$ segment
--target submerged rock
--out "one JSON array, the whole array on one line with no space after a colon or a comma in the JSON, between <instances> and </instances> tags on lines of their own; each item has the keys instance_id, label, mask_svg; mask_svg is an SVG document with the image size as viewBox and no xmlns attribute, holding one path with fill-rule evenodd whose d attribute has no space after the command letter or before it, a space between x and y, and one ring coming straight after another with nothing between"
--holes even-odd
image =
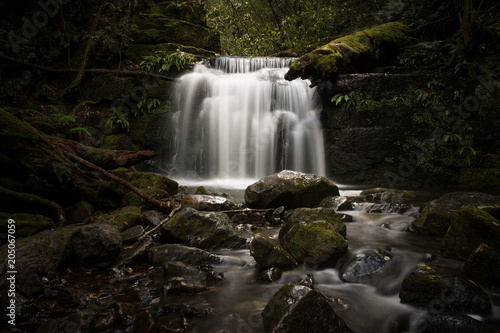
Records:
<instances>
[{"instance_id":1,"label":"submerged rock","mask_svg":"<svg viewBox=\"0 0 500 333\"><path fill-rule=\"evenodd\" d=\"M197 210L204 211L213 211L230 210L234 210L238 209L237 204L229 199L221 196L210 195L200 194L194 195L187 195L183 197L181 202L184 207L189 207Z\"/></svg>"},{"instance_id":2,"label":"submerged rock","mask_svg":"<svg viewBox=\"0 0 500 333\"><path fill-rule=\"evenodd\" d=\"M353 332L346 324L335 312L328 298L321 293L307 286L289 283L283 286L273 295L262 312L264 328L265 332L272 333L283 332L292 333L313 332L332 333Z\"/></svg>"},{"instance_id":3,"label":"submerged rock","mask_svg":"<svg viewBox=\"0 0 500 333\"><path fill-rule=\"evenodd\" d=\"M452 223L457 217L456 211L462 206L465 205L479 206L484 205L492 205L497 204L500 200L499 196L490 195L478 192L453 192L444 195L441 197L428 203L425 207L421 214L416 220L412 222L411 229L419 233L438 236L444 236Z\"/></svg>"},{"instance_id":4,"label":"submerged rock","mask_svg":"<svg viewBox=\"0 0 500 333\"><path fill-rule=\"evenodd\" d=\"M384 267L391 259L391 254L381 249L376 248L374 249L365 249L356 253L349 257L340 269L340 276L343 281L355 283L369 283L376 275L381 273Z\"/></svg>"},{"instance_id":5,"label":"submerged rock","mask_svg":"<svg viewBox=\"0 0 500 333\"><path fill-rule=\"evenodd\" d=\"M464 314L454 313L444 313L433 316L426 320L425 325L425 329L421 332L426 333L444 333L448 332L459 333L493 333L498 331L490 327L482 322Z\"/></svg>"},{"instance_id":6,"label":"submerged rock","mask_svg":"<svg viewBox=\"0 0 500 333\"><path fill-rule=\"evenodd\" d=\"M237 234L235 228L226 214L217 212L204 212L189 208L185 208L176 214L166 223L161 228L162 235L168 240L174 242L181 242L187 245L197 247L203 249L230 248L247 248L247 240Z\"/></svg>"},{"instance_id":7,"label":"submerged rock","mask_svg":"<svg viewBox=\"0 0 500 333\"><path fill-rule=\"evenodd\" d=\"M279 240L284 249L292 255L296 260L310 265L325 264L333 265L339 258L347 252L348 244L342 235L337 232L334 226L326 221L315 221L306 223L304 222L294 224Z\"/></svg>"},{"instance_id":8,"label":"submerged rock","mask_svg":"<svg viewBox=\"0 0 500 333\"><path fill-rule=\"evenodd\" d=\"M478 285L471 281L448 275L434 275L427 272L417 271L412 273L403 280L399 296L400 296L401 302L428 309L433 313L437 314L445 312L463 312L475 314L487 314L491 312L492 308L489 297Z\"/></svg>"},{"instance_id":9,"label":"submerged rock","mask_svg":"<svg viewBox=\"0 0 500 333\"><path fill-rule=\"evenodd\" d=\"M286 251L282 247L278 242L264 235L258 234L254 236L254 237L250 245L250 253L261 269L267 269L277 267L287 269L298 265L296 260Z\"/></svg>"},{"instance_id":10,"label":"submerged rock","mask_svg":"<svg viewBox=\"0 0 500 333\"><path fill-rule=\"evenodd\" d=\"M118 258L122 248L122 241L120 233L114 228L106 224L98 225L92 224L84 226L76 231L72 236L71 241L74 253L82 264L86 264L88 265L106 263L112 262Z\"/></svg>"},{"instance_id":11,"label":"submerged rock","mask_svg":"<svg viewBox=\"0 0 500 333\"><path fill-rule=\"evenodd\" d=\"M500 250L500 222L489 214L473 206L466 205L459 210L458 215L452 223L443 239L441 250L446 257L462 260L466 260L471 254L480 244L484 243L492 247L493 249Z\"/></svg>"},{"instance_id":12,"label":"submerged rock","mask_svg":"<svg viewBox=\"0 0 500 333\"><path fill-rule=\"evenodd\" d=\"M224 263L224 258L210 253L206 251L197 248L185 246L177 244L167 244L163 245L157 246L151 248L151 260L153 265L160 266L167 262L174 262L179 261L185 264L193 266L214 265L218 265Z\"/></svg>"},{"instance_id":13,"label":"submerged rock","mask_svg":"<svg viewBox=\"0 0 500 333\"><path fill-rule=\"evenodd\" d=\"M323 198L330 196L338 196L339 192L338 187L325 178L311 174L288 170L283 171L265 177L253 184L247 187L245 191L245 199L247 206L254 208L273 208L283 206L286 208L309 207L314 207L318 205Z\"/></svg>"},{"instance_id":14,"label":"submerged rock","mask_svg":"<svg viewBox=\"0 0 500 333\"><path fill-rule=\"evenodd\" d=\"M270 268L265 270L261 272L257 275L256 280L260 283L271 283L279 281L281 279L282 273L281 269L277 267L272 267Z\"/></svg>"}]
</instances>

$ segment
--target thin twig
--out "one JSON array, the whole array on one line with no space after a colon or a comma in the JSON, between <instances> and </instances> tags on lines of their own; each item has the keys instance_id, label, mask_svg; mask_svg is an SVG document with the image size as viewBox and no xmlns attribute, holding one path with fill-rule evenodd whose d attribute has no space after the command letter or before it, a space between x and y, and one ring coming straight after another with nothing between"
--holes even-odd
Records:
<instances>
[{"instance_id":1,"label":"thin twig","mask_svg":"<svg viewBox=\"0 0 500 333\"><path fill-rule=\"evenodd\" d=\"M172 210L168 216L168 217L163 220L157 225L152 229L147 232L146 232L138 238L138 241L141 241L146 237L157 230L173 217L178 211L182 209L182 205L180 203L179 206L178 206Z\"/></svg>"}]
</instances>

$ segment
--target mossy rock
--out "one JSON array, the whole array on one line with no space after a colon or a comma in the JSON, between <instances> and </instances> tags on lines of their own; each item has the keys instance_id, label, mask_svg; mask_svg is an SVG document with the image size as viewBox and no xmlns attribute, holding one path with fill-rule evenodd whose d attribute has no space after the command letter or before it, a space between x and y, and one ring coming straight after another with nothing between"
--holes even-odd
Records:
<instances>
[{"instance_id":1,"label":"mossy rock","mask_svg":"<svg viewBox=\"0 0 500 333\"><path fill-rule=\"evenodd\" d=\"M478 192L452 192L428 203L424 208L420 216L412 222L411 229L416 232L429 235L440 236L444 236L450 226L458 217L457 213L462 205L471 205L475 206L488 205L493 205L499 202L499 197Z\"/></svg>"},{"instance_id":2,"label":"mossy rock","mask_svg":"<svg viewBox=\"0 0 500 333\"><path fill-rule=\"evenodd\" d=\"M313 207L317 206L326 197L339 195L338 187L324 177L314 175L290 170L284 170L282 171L265 177L253 184L247 187L245 191L245 200L248 207L255 208L275 208L281 206L286 208Z\"/></svg>"},{"instance_id":3,"label":"mossy rock","mask_svg":"<svg viewBox=\"0 0 500 333\"><path fill-rule=\"evenodd\" d=\"M471 281L454 276L446 275L437 275L426 272L417 271L412 273L403 280L399 296L402 303L413 305L419 307L428 309L432 311L461 312L479 314L486 314L490 313L492 309L489 297L478 285Z\"/></svg>"},{"instance_id":4,"label":"mossy rock","mask_svg":"<svg viewBox=\"0 0 500 333\"><path fill-rule=\"evenodd\" d=\"M104 223L108 224L117 229L121 232L128 228L138 225L142 224L142 217L141 208L134 206L127 206L110 212L93 219L95 223Z\"/></svg>"},{"instance_id":5,"label":"mossy rock","mask_svg":"<svg viewBox=\"0 0 500 333\"><path fill-rule=\"evenodd\" d=\"M474 250L464 263L463 268L465 274L474 281L482 285L488 286L500 283L500 253L491 247L484 243L482 243Z\"/></svg>"},{"instance_id":6,"label":"mossy rock","mask_svg":"<svg viewBox=\"0 0 500 333\"><path fill-rule=\"evenodd\" d=\"M384 188L374 188L370 189L367 189L360 192L361 195L366 195L366 200L370 202L378 202L383 203L398 204L407 202L415 198L415 195L405 190L401 190Z\"/></svg>"},{"instance_id":7,"label":"mossy rock","mask_svg":"<svg viewBox=\"0 0 500 333\"><path fill-rule=\"evenodd\" d=\"M226 214L217 212L203 212L190 208L186 208L176 214L166 223L161 228L161 232L164 238L170 242L180 242L189 246L194 246L203 249L232 248L244 248L248 245L246 239L238 235L235 228Z\"/></svg>"},{"instance_id":8,"label":"mossy rock","mask_svg":"<svg viewBox=\"0 0 500 333\"><path fill-rule=\"evenodd\" d=\"M9 214L11 213L0 213L0 233L7 234L8 230L9 220L15 220L15 234L16 238L21 237L27 237L35 234L44 230L54 229L56 227L53 220L45 216L35 214L17 213Z\"/></svg>"},{"instance_id":9,"label":"mossy rock","mask_svg":"<svg viewBox=\"0 0 500 333\"><path fill-rule=\"evenodd\" d=\"M460 176L459 183L462 185L483 187L500 186L500 168L460 168Z\"/></svg>"},{"instance_id":10,"label":"mossy rock","mask_svg":"<svg viewBox=\"0 0 500 333\"><path fill-rule=\"evenodd\" d=\"M80 200L80 201L70 207L66 209L68 223L72 224L73 223L79 223L83 222L86 218L90 217L95 211L95 210L94 206L90 203L86 201L82 200Z\"/></svg>"},{"instance_id":11,"label":"mossy rock","mask_svg":"<svg viewBox=\"0 0 500 333\"><path fill-rule=\"evenodd\" d=\"M286 224L281 229L279 234L280 238L284 236L295 224L302 223L308 223L321 220L330 223L339 234L345 237L346 235L346 228L345 224L341 221L341 217L337 214L333 208L296 208L293 212L289 217Z\"/></svg>"},{"instance_id":12,"label":"mossy rock","mask_svg":"<svg viewBox=\"0 0 500 333\"><path fill-rule=\"evenodd\" d=\"M329 43L318 48L294 61L285 76L288 81L300 77L304 79L312 78L313 81L331 79L340 73L348 73L363 72L389 60L390 58L395 56L403 47L415 41L408 36L410 29L404 24L397 22L391 22L385 24L366 29L334 40Z\"/></svg>"},{"instance_id":13,"label":"mossy rock","mask_svg":"<svg viewBox=\"0 0 500 333\"><path fill-rule=\"evenodd\" d=\"M465 205L460 210L458 214L458 218L453 222L443 239L441 249L445 257L461 260L466 260L479 245L484 243L491 247L496 251L500 251L500 244L498 240L500 239L500 222L495 218L486 212L476 207L469 205Z\"/></svg>"},{"instance_id":14,"label":"mossy rock","mask_svg":"<svg viewBox=\"0 0 500 333\"><path fill-rule=\"evenodd\" d=\"M122 200L122 205L127 206L136 206L141 207L144 203L140 197L135 193L131 191L124 195L124 196ZM140 189L143 193L149 196L154 199L159 200L167 199L169 197L169 193L166 191L162 189L155 188L151 189Z\"/></svg>"},{"instance_id":15,"label":"mossy rock","mask_svg":"<svg viewBox=\"0 0 500 333\"><path fill-rule=\"evenodd\" d=\"M277 241L261 234L258 234L254 236L250 245L250 253L261 269L268 269L274 267L285 269L288 269L298 265L297 261L287 252L282 247Z\"/></svg>"},{"instance_id":16,"label":"mossy rock","mask_svg":"<svg viewBox=\"0 0 500 333\"><path fill-rule=\"evenodd\" d=\"M107 135L104 140L104 142L101 148L103 149L116 150L124 150L137 151L138 147L136 146L128 134L112 134L111 135Z\"/></svg>"},{"instance_id":17,"label":"mossy rock","mask_svg":"<svg viewBox=\"0 0 500 333\"><path fill-rule=\"evenodd\" d=\"M344 237L337 232L332 224L326 221L316 221L307 223L296 223L280 238L280 242L283 248L294 257L297 261L312 265L334 265L337 260L347 252L348 245Z\"/></svg>"},{"instance_id":18,"label":"mossy rock","mask_svg":"<svg viewBox=\"0 0 500 333\"><path fill-rule=\"evenodd\" d=\"M142 172L132 171L135 169L120 168L111 171L111 173L129 182L133 185L139 188L146 189L157 189L166 191L169 195L169 196L177 194L179 186L177 182L163 175L149 172Z\"/></svg>"},{"instance_id":19,"label":"mossy rock","mask_svg":"<svg viewBox=\"0 0 500 333\"><path fill-rule=\"evenodd\" d=\"M159 147L165 146L169 141L173 141L173 137L168 134L173 133L171 116L170 112L163 112L159 113L148 114L133 118L130 122L130 129L129 134L132 141L136 144L143 148L148 148L153 149Z\"/></svg>"}]
</instances>

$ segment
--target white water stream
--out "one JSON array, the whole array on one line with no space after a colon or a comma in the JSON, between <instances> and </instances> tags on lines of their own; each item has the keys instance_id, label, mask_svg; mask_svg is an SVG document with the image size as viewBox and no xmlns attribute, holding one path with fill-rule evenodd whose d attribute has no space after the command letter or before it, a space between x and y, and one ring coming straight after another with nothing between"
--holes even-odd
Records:
<instances>
[{"instance_id":1,"label":"white water stream","mask_svg":"<svg viewBox=\"0 0 500 333\"><path fill-rule=\"evenodd\" d=\"M175 153L170 163L172 170L169 176L178 179L257 179L272 173L287 169L312 173L324 176L326 172L323 136L319 117L321 110L321 101L314 88L310 88L308 81L303 80L285 81L284 76L293 59L289 58L251 58L224 57L214 59L207 65L197 64L193 71L181 77L175 87L173 105L174 111Z\"/></svg>"}]
</instances>

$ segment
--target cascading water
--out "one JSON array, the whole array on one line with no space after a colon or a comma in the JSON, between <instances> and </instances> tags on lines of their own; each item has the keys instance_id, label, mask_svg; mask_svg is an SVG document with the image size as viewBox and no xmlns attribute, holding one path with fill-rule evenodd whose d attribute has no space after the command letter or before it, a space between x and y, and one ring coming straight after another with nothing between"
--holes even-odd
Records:
<instances>
[{"instance_id":1,"label":"cascading water","mask_svg":"<svg viewBox=\"0 0 500 333\"><path fill-rule=\"evenodd\" d=\"M219 178L240 179L257 178L286 169L326 175L323 137L319 117L321 106L320 98L306 80L285 81L284 76L293 58L257 58L219 57L211 60L205 64L196 65L192 72L181 77L176 85L173 98L175 139L175 153L171 162L172 169L170 176L181 178Z\"/></svg>"}]
</instances>

